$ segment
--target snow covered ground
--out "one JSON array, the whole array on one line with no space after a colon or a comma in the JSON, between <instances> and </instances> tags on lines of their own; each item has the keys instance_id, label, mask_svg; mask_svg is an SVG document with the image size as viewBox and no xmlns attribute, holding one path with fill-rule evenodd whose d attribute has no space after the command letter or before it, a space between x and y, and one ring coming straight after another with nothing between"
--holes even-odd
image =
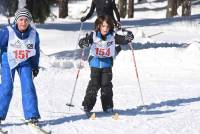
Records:
<instances>
[{"instance_id":1,"label":"snow covered ground","mask_svg":"<svg viewBox=\"0 0 200 134\"><path fill-rule=\"evenodd\" d=\"M77 3L70 3L70 12L75 18L70 17L63 19L48 20L46 24L36 26L41 38L41 56L40 65L41 67L39 75L34 80L37 90L39 102L39 108L44 129L51 130L53 134L61 134L65 133L76 134L126 134L196 134L200 134L200 82L200 22L200 2L197 0L193 0L192 15L190 18L181 18L178 16L172 19L165 19L166 10L164 8L167 3L166 1L148 0L148 3L140 4L135 5L136 10L134 19L122 19L122 26L134 32L135 38L133 42L134 51L145 105L147 105L146 110L140 109L142 103L133 61L132 52L128 46L124 46L123 49L114 61L113 76L114 107L119 114L119 119L115 120L103 113L101 107L99 96L96 104L93 110L98 117L94 120L88 120L80 109L81 105L89 79L90 71L87 61L84 61L79 75L75 93L72 103L77 107L69 108L65 104L70 102L73 88L77 72L77 67L80 61L80 50L77 46L77 39L79 34L80 24L79 20L80 16L78 11L73 6L81 6L80 11L84 9L90 1L82 2L77 5ZM7 118L3 123L3 129L8 130L10 134L35 134L39 132L30 127L23 124L20 120L23 116L21 101L21 92L19 79L16 74L14 88L14 92ZM95 16L83 24L83 29L81 36L93 29ZM0 15L0 27L6 23L6 18ZM87 59L88 50L85 53Z\"/></svg>"}]
</instances>

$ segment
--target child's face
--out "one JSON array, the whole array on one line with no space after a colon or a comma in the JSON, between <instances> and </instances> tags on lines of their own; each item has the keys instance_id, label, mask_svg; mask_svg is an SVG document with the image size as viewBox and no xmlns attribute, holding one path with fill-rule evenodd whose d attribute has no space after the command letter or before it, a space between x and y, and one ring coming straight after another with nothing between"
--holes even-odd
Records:
<instances>
[{"instance_id":1,"label":"child's face","mask_svg":"<svg viewBox=\"0 0 200 134\"><path fill-rule=\"evenodd\" d=\"M103 23L100 27L100 31L102 35L102 36L106 36L107 32L108 34L109 28L110 30L108 23L107 25L106 21L103 21Z\"/></svg>"},{"instance_id":2,"label":"child's face","mask_svg":"<svg viewBox=\"0 0 200 134\"><path fill-rule=\"evenodd\" d=\"M28 28L29 24L29 22L27 18L23 16L19 17L19 19L17 21L17 23L19 31L23 32L24 31Z\"/></svg>"}]
</instances>

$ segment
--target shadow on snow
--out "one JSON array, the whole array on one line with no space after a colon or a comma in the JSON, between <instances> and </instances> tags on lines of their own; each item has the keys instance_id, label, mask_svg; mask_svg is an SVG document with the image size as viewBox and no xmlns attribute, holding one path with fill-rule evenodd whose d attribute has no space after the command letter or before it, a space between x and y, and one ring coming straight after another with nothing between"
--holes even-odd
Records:
<instances>
[{"instance_id":1,"label":"shadow on snow","mask_svg":"<svg viewBox=\"0 0 200 134\"><path fill-rule=\"evenodd\" d=\"M119 112L120 116L128 116L145 115L159 115L164 114L171 113L176 111L175 107L181 107L188 104L195 102L199 102L200 101L200 97L195 97L191 98L180 98L172 100L163 101L158 103L152 103L146 106L146 110L144 110L139 106L135 108L128 109L122 110L119 109L114 111ZM41 121L40 124L41 126L50 125L56 125L61 124L66 122L70 122L82 120L88 120L88 119L85 114L81 114L77 115L70 115L68 116L55 119ZM23 123L5 123L7 124L2 124L2 127L13 126L17 126L26 125ZM100 112L95 112L98 118L110 117L110 115L99 111ZM168 107L168 109L166 110L156 110L157 108L161 108L164 107Z\"/></svg>"},{"instance_id":2,"label":"shadow on snow","mask_svg":"<svg viewBox=\"0 0 200 134\"><path fill-rule=\"evenodd\" d=\"M168 43L152 43L148 42L144 44L138 43L133 43L132 45L134 50L139 50L153 48L169 48L173 47L180 48L185 48L190 45L189 44L185 44L184 42L184 44ZM62 52L55 53L48 55L44 54L50 58L52 57L53 58L57 59L57 61L61 60L65 60L65 62L72 60L76 60L80 59L82 54L80 53L82 53L81 49L76 49L76 50L60 51ZM83 59L84 60L86 61L88 58L90 49L89 48L85 48L84 50L84 54ZM126 51L130 50L130 47L127 45L123 45L122 47L122 51ZM70 68L74 66L68 66L64 68Z\"/></svg>"},{"instance_id":3,"label":"shadow on snow","mask_svg":"<svg viewBox=\"0 0 200 134\"><path fill-rule=\"evenodd\" d=\"M196 102L200 101L200 97L195 97L197 98L187 98L171 100L164 101L157 103L152 103L146 106L146 109L148 109L144 111L139 105L139 107L123 110L116 110L116 112L119 112L120 116L127 116L144 115L159 115L164 114L171 113L176 111L175 107L178 107L186 105L190 103ZM82 120L86 120L87 119L85 114L79 114L81 115L76 115L68 116L60 118L49 120L43 121L45 122L49 122L46 124L55 125L61 124L67 122ZM103 112L95 112L97 116L97 118L102 118L104 117L111 116ZM165 106L169 107L168 110L155 110L156 108L167 107ZM169 109L172 108L174 109Z\"/></svg>"}]
</instances>

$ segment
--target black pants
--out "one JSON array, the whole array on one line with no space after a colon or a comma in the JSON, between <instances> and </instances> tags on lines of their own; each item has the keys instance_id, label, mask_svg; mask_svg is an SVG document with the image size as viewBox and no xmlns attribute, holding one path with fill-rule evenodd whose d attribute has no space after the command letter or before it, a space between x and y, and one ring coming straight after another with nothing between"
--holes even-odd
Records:
<instances>
[{"instance_id":1,"label":"black pants","mask_svg":"<svg viewBox=\"0 0 200 134\"><path fill-rule=\"evenodd\" d=\"M96 102L96 100L97 94L99 89L101 89L101 97L102 107L104 111L109 108L113 108L113 93L112 88L113 86L111 80L112 82L112 68L101 68L103 69L95 68L91 68L91 80L90 80L87 88L85 97L84 98L84 102L83 100L82 104L84 107L84 109L88 109L86 110L91 111L93 108Z\"/></svg>"}]
</instances>

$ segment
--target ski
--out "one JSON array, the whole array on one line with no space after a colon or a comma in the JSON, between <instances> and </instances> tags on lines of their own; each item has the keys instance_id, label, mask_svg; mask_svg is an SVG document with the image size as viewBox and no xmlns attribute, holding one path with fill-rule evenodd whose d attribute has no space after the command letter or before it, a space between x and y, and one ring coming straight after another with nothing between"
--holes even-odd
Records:
<instances>
[{"instance_id":1,"label":"ski","mask_svg":"<svg viewBox=\"0 0 200 134\"><path fill-rule=\"evenodd\" d=\"M165 32L157 32L159 33L155 33L147 36L149 38L154 37L152 36L156 36Z\"/></svg>"},{"instance_id":2,"label":"ski","mask_svg":"<svg viewBox=\"0 0 200 134\"><path fill-rule=\"evenodd\" d=\"M0 129L0 133L3 134L8 134L8 131L4 130L1 128Z\"/></svg>"},{"instance_id":3,"label":"ski","mask_svg":"<svg viewBox=\"0 0 200 134\"><path fill-rule=\"evenodd\" d=\"M96 113L94 112L86 112L86 115L88 119L95 120L96 118Z\"/></svg>"},{"instance_id":4,"label":"ski","mask_svg":"<svg viewBox=\"0 0 200 134\"><path fill-rule=\"evenodd\" d=\"M44 129L38 125L37 125L33 123L25 121L27 120L21 119L21 122L22 120L25 124L26 125L30 126L35 129L44 134L51 134L51 131L48 131Z\"/></svg>"},{"instance_id":5,"label":"ski","mask_svg":"<svg viewBox=\"0 0 200 134\"><path fill-rule=\"evenodd\" d=\"M95 112L85 112L83 108L78 106L74 105L71 104L70 106L75 107L79 109L84 112L87 118L88 119L95 120L96 118L97 117ZM107 115L105 116L111 115L112 119L114 120L118 120L119 118L119 113L116 111L115 111L111 113L107 113L103 112L105 114ZM70 104L66 104L68 107L69 105Z\"/></svg>"},{"instance_id":6,"label":"ski","mask_svg":"<svg viewBox=\"0 0 200 134\"><path fill-rule=\"evenodd\" d=\"M115 112L112 117L114 120L119 120L119 113L117 112Z\"/></svg>"},{"instance_id":7,"label":"ski","mask_svg":"<svg viewBox=\"0 0 200 134\"><path fill-rule=\"evenodd\" d=\"M97 116L95 112L87 112L86 114L87 118L91 120L96 120L94 119L98 118L98 113ZM105 112L106 116L111 116L113 120L119 120L119 113L117 112L113 112L115 113L106 113Z\"/></svg>"},{"instance_id":8,"label":"ski","mask_svg":"<svg viewBox=\"0 0 200 134\"><path fill-rule=\"evenodd\" d=\"M8 132L9 131L3 130L1 122L1 119L0 122L0 133L4 134L8 134Z\"/></svg>"}]
</instances>

